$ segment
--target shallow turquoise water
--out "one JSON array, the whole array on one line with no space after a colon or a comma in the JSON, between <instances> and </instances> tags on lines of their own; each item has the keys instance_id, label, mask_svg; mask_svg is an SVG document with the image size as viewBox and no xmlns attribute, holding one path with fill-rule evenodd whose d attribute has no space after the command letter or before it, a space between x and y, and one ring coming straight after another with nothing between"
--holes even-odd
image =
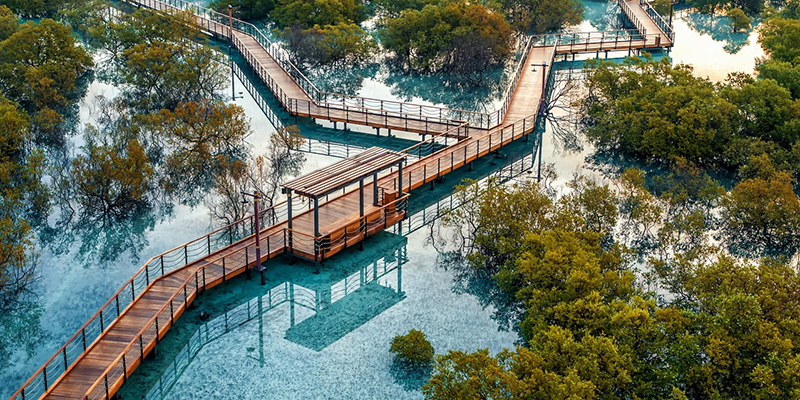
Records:
<instances>
[{"instance_id":1,"label":"shallow turquoise water","mask_svg":"<svg viewBox=\"0 0 800 400\"><path fill-rule=\"evenodd\" d=\"M370 241L364 253L353 251L329 262L320 276L301 263L290 266L276 262L270 266L268 289L291 281L307 289L332 287L393 250L404 249L408 259L400 268L402 296L388 300L386 288L397 289L397 269L342 300L340 309L331 307L317 312L296 306L295 324L318 317L321 336L307 340L326 345L307 346L285 338L291 326L289 304L282 304L262 314L262 328L256 318L205 344L183 371L173 389L165 391L166 397L238 398L289 397L305 393L307 397L339 397L340 393L359 398L386 392L386 398L419 398L419 392L405 390L406 381L393 372L388 344L391 337L415 327L426 331L437 351L488 347L494 352L514 344L515 334L499 331L491 309L483 309L480 297L454 293L456 274L435 264L436 251L425 245L426 231L420 230L406 236L385 234ZM47 248L41 250L41 278L34 288L41 311L41 340L35 343L30 354L20 349L12 354L9 366L0 370L0 398L8 397L92 315L151 256L208 232L215 226L203 205L192 207L176 205L170 214L149 215L118 228L136 241L138 248L109 261L98 262L89 255L76 254L82 238L73 238L71 252L55 252ZM697 74L719 81L730 71L752 71L755 57L762 55L753 32L735 35L725 33L725 17L708 17L683 11L676 14L676 47L668 54L677 62L695 63ZM143 379L125 388L128 398L138 398L159 383L157 377L168 371L170 363L202 324L196 315L207 310L213 320L265 293L255 280L239 279L202 297L194 314L188 314L169 335L156 360L136 371ZM377 72L373 78L363 80L358 93L385 98L447 104L453 96L441 94L441 80L406 77L402 79ZM543 140L543 161L554 163L563 183L575 172L603 177L610 166L591 159L592 148L585 144L578 150L571 148L548 127ZM309 137L399 148L418 139L416 135L377 138L371 129L355 127L353 133L326 129L330 124L300 120L301 128ZM245 108L255 133L248 139L255 152L263 152L273 128L246 92L236 102ZM616 9L604 2L586 2L586 20L576 31L619 28ZM478 166L476 178L517 158L531 153L531 144L521 144ZM412 206L419 208L446 197L450 186L458 180L454 175L434 191L425 189L414 192ZM95 83L82 105L82 121L92 118L91 97L100 94L113 95L114 88ZM309 171L331 163L335 158L310 154L303 170ZM483 97L483 92L453 91L463 98ZM374 316L361 310L368 304L379 304ZM264 348L264 367L259 355Z\"/></svg>"}]
</instances>

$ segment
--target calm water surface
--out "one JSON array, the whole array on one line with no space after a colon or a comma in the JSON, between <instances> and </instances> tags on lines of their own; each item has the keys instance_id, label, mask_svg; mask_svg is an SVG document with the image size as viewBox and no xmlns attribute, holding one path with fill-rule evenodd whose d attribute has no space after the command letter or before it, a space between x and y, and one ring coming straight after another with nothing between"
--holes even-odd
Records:
<instances>
[{"instance_id":1,"label":"calm water surface","mask_svg":"<svg viewBox=\"0 0 800 400\"><path fill-rule=\"evenodd\" d=\"M156 397L161 398L421 398L417 387L422 378L406 375L393 366L388 342L394 336L414 328L424 330L438 352L487 348L493 353L514 345L516 334L500 330L491 307L484 308L481 297L462 293L457 273L436 263L436 251L426 244L426 229L400 232L396 228L368 241L363 252L352 250L327 262L318 276L303 262L291 266L280 260L271 261L266 288L241 278L208 292L168 335L155 358L144 364L121 393L122 398ZM177 204L166 212L141 218L113 229L138 249L123 252L111 260L100 261L90 252L80 253L81 237L74 237L70 249L41 248L40 277L34 288L41 313L40 340L35 343L30 354L22 350L14 351L8 366L0 370L0 398L8 397L33 373L152 256L204 234L217 226L202 204L193 207ZM677 62L694 64L696 73L719 81L732 71L751 72L761 52L755 31L730 34L727 17L712 17L679 10L675 18L676 46L667 55ZM339 79L350 91L372 97L492 110L503 85L495 84L472 90L443 86L442 78L411 76L380 65L363 70L353 84L346 73ZM543 162L553 163L562 183L578 172L602 178L611 167L593 159L591 145L568 146L549 126L543 135ZM343 133L312 122L300 120L302 132L310 137L400 148L419 139L416 135L376 138L372 129L354 128L354 132ZM235 102L245 107L255 133L248 138L255 154L263 152L274 129L247 92ZM616 7L605 2L585 1L587 20L574 30L620 29ZM534 140L502 151L499 158L484 160L471 176L478 178L532 153ZM458 176L452 176L434 190L420 189L412 194L415 212L446 198ZM80 106L81 121L90 122L95 112L94 97L114 97L116 88L95 81ZM308 154L303 170L310 171L334 162L337 158ZM503 69L495 73L496 82L503 81ZM295 288L293 301L288 300L289 287ZM83 141L77 136L72 142L78 147ZM230 317L228 328L224 329L225 316ZM323 74L315 79L327 81Z\"/></svg>"}]
</instances>

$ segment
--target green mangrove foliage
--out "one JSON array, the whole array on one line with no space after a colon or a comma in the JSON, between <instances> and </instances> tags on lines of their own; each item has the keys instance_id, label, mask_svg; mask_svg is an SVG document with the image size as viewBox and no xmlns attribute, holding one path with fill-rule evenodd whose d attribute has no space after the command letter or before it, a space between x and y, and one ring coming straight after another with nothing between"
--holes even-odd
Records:
<instances>
[{"instance_id":1,"label":"green mangrove foliage","mask_svg":"<svg viewBox=\"0 0 800 400\"><path fill-rule=\"evenodd\" d=\"M361 23L366 17L366 11L361 0L278 0L275 8L271 15L278 24L284 27L298 25L307 28L315 26L336 25L342 23Z\"/></svg>"},{"instance_id":2,"label":"green mangrove foliage","mask_svg":"<svg viewBox=\"0 0 800 400\"><path fill-rule=\"evenodd\" d=\"M763 11L767 2L764 0L695 0L689 3L699 11L699 12L712 14L718 11L723 11L737 9L742 10L744 14L757 14Z\"/></svg>"},{"instance_id":3,"label":"green mangrove foliage","mask_svg":"<svg viewBox=\"0 0 800 400\"><path fill-rule=\"evenodd\" d=\"M49 19L19 25L16 18L9 8L0 5L0 86L3 94L0 98L0 237L0 313L12 312L6 308L12 303L22 307L18 299L35 277L36 257L34 251L34 233L45 221L50 210L49 190L43 179L47 166L44 147L63 143L64 114L68 113L79 96L79 80L91 69L92 61L87 52L76 44L69 28ZM8 321L3 320L2 330Z\"/></svg>"},{"instance_id":4,"label":"green mangrove foliage","mask_svg":"<svg viewBox=\"0 0 800 400\"><path fill-rule=\"evenodd\" d=\"M489 67L503 61L510 55L512 43L511 39L512 29L502 14L491 10L482 5L463 1L450 1L437 4L429 4L420 10L408 9L402 12L398 17L386 19L384 28L381 34L383 44L386 49L392 51L400 62L412 69L425 72L448 71L461 75L475 83L480 83Z\"/></svg>"},{"instance_id":5,"label":"green mangrove foliage","mask_svg":"<svg viewBox=\"0 0 800 400\"><path fill-rule=\"evenodd\" d=\"M434 354L434 348L426 338L424 333L416 329L412 329L405 335L398 335L393 338L390 344L390 351L396 354L397 358L411 366L421 366L430 364L433 360Z\"/></svg>"},{"instance_id":6,"label":"green mangrove foliage","mask_svg":"<svg viewBox=\"0 0 800 400\"><path fill-rule=\"evenodd\" d=\"M691 67L684 65L672 66L668 60L654 61L648 58L629 58L622 66L599 61L589 62L588 93L581 104L587 137L604 150L620 151L637 155L651 161L674 162L679 159L706 166L720 165L739 170L740 174L750 173L768 160L769 168L795 173L800 162L799 153L800 102L792 98L791 92L770 79L753 80L749 75L734 74L724 83L718 84L693 76Z\"/></svg>"},{"instance_id":7,"label":"green mangrove foliage","mask_svg":"<svg viewBox=\"0 0 800 400\"><path fill-rule=\"evenodd\" d=\"M583 7L581 2L573 0L499 0L499 7L504 11L515 30L522 33L539 34L577 24L581 22L583 14Z\"/></svg>"},{"instance_id":8,"label":"green mangrove foliage","mask_svg":"<svg viewBox=\"0 0 800 400\"><path fill-rule=\"evenodd\" d=\"M223 56L209 46L207 38L194 23L194 17L186 11L170 15L151 11L142 10L122 15L119 20L99 25L92 32L96 45L110 52L113 58L109 72L110 78L126 84L127 102L144 111L156 111L163 108L172 109L182 102L213 98L225 87L228 77L225 72Z\"/></svg>"},{"instance_id":9,"label":"green mangrove foliage","mask_svg":"<svg viewBox=\"0 0 800 400\"><path fill-rule=\"evenodd\" d=\"M373 37L367 33L359 26L353 23L341 23L334 25L327 25L323 27L316 25L307 29L297 25L284 29L281 36L285 41L292 57L292 61L297 65L313 68L324 66L334 66L359 65L369 60L371 56L377 49L377 44Z\"/></svg>"},{"instance_id":10,"label":"green mangrove foliage","mask_svg":"<svg viewBox=\"0 0 800 400\"><path fill-rule=\"evenodd\" d=\"M500 290L511 297L513 303L495 305L507 308L517 322L524 345L492 356L486 349L470 353L455 350L437 357L432 378L422 391L428 399L477 398L511 399L524 398L645 399L792 398L799 389L795 364L800 361L797 324L800 317L800 295L793 288L800 283L800 274L783 260L739 261L718 253L694 254L678 251L674 234L655 236L670 239L656 244L671 250L649 260L651 273L639 274L632 254L617 234L602 233L629 218L640 224L654 223L653 229L674 229L663 224L664 207L675 207L683 193L711 190L704 178L688 169L668 178L671 195L657 200L642 187L642 171L630 170L620 177L618 190L579 178L573 181L569 195L554 200L543 187L532 184L488 187L473 203L449 212L443 220L455 246L452 251L472 275L489 275ZM477 185L467 181L455 195L477 193ZM655 207L656 216L644 210ZM691 244L691 237L677 239ZM780 187L781 177L773 183Z\"/></svg>"},{"instance_id":11,"label":"green mangrove foliage","mask_svg":"<svg viewBox=\"0 0 800 400\"><path fill-rule=\"evenodd\" d=\"M230 5L232 8L233 17L248 21L266 19L275 7L275 0L213 0L209 3L209 7L221 13L226 14L230 11L228 9Z\"/></svg>"},{"instance_id":12,"label":"green mangrove foliage","mask_svg":"<svg viewBox=\"0 0 800 400\"><path fill-rule=\"evenodd\" d=\"M43 152L34 147L28 116L14 103L0 96L0 194L0 256L0 311L5 311L7 302L12 301L21 293L34 278L34 267L33 242L34 224L40 223L46 216L49 210L48 191L41 179L45 168L45 160Z\"/></svg>"},{"instance_id":13,"label":"green mangrove foliage","mask_svg":"<svg viewBox=\"0 0 800 400\"><path fill-rule=\"evenodd\" d=\"M731 8L725 13L730 18L731 22L731 27L734 32L745 30L749 28L751 24L751 19L746 15L744 11L738 8Z\"/></svg>"},{"instance_id":14,"label":"green mangrove foliage","mask_svg":"<svg viewBox=\"0 0 800 400\"><path fill-rule=\"evenodd\" d=\"M19 104L31 117L31 127L35 133L35 139L41 143L51 143L59 140L65 114L69 112L72 105L81 94L78 88L79 80L86 75L93 65L93 61L87 52L75 42L70 28L66 26L49 19L43 19L38 23L28 22L13 30L9 27L5 31L9 36L0 43L0 86L5 97Z\"/></svg>"},{"instance_id":15,"label":"green mangrove foliage","mask_svg":"<svg viewBox=\"0 0 800 400\"><path fill-rule=\"evenodd\" d=\"M759 32L759 41L767 56L757 67L760 78L773 79L789 90L794 98L800 98L800 41L800 1L788 1L780 12L772 9L765 12L766 17Z\"/></svg>"}]
</instances>

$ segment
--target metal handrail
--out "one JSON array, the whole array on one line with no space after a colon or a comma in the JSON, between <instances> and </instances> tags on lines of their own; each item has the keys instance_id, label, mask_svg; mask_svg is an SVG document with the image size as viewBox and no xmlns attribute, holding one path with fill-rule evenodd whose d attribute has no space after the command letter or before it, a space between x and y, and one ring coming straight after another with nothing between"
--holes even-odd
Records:
<instances>
[{"instance_id":1,"label":"metal handrail","mask_svg":"<svg viewBox=\"0 0 800 400\"><path fill-rule=\"evenodd\" d=\"M93 383L82 398L88 399L101 382L105 382L105 391L100 392L100 396L104 395L108 398L108 379L112 369L119 368L122 362L123 374L127 380L127 370L125 356L138 341L140 348L140 357L143 357L145 347L149 347L152 340L148 340L146 346L143 339L145 332L152 327L156 328L153 340L158 341L161 329L158 325L158 318L170 307L169 323L173 324L175 312L183 312L188 304L189 298L198 294L200 280L198 275L201 270L203 274L203 290L206 286L205 279L205 270L211 266L217 266L220 261L223 269L223 281L226 277L226 260L235 262L238 267L231 267L231 273L248 266L248 258L246 254L242 258L242 252L247 253L251 246L247 246L232 253L221 254L212 259L206 264L196 269L194 274L189 276L178 289L161 308L136 335L134 340L129 343L121 354L117 356L105 370L101 378ZM284 231L280 230L263 238L262 242L267 241L266 256L269 260L271 252L270 239L275 237L285 240ZM175 309L174 300L183 292L184 299ZM194 290L190 294L187 288L193 279L195 284ZM115 382L119 374L112 378L112 386ZM273 240L271 244L278 244L278 240ZM230 261L227 266L231 266ZM93 396L90 398L99 398Z\"/></svg>"},{"instance_id":2,"label":"metal handrail","mask_svg":"<svg viewBox=\"0 0 800 400\"><path fill-rule=\"evenodd\" d=\"M648 15L653 19L656 24L667 36L671 41L674 41L674 29L658 11L648 2L640 0L639 3Z\"/></svg>"}]
</instances>

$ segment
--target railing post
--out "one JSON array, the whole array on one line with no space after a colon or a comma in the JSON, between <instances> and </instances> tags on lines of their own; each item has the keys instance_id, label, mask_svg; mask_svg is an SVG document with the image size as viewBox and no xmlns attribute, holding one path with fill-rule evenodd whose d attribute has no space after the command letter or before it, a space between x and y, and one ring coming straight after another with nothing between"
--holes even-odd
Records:
<instances>
[{"instance_id":1,"label":"railing post","mask_svg":"<svg viewBox=\"0 0 800 400\"><path fill-rule=\"evenodd\" d=\"M66 348L66 344L63 348L63 353L64 367L65 373L66 371L68 366L68 362Z\"/></svg>"},{"instance_id":2,"label":"railing post","mask_svg":"<svg viewBox=\"0 0 800 400\"><path fill-rule=\"evenodd\" d=\"M123 383L126 383L127 381L127 366L125 358L125 353L122 354L123 373Z\"/></svg>"}]
</instances>

